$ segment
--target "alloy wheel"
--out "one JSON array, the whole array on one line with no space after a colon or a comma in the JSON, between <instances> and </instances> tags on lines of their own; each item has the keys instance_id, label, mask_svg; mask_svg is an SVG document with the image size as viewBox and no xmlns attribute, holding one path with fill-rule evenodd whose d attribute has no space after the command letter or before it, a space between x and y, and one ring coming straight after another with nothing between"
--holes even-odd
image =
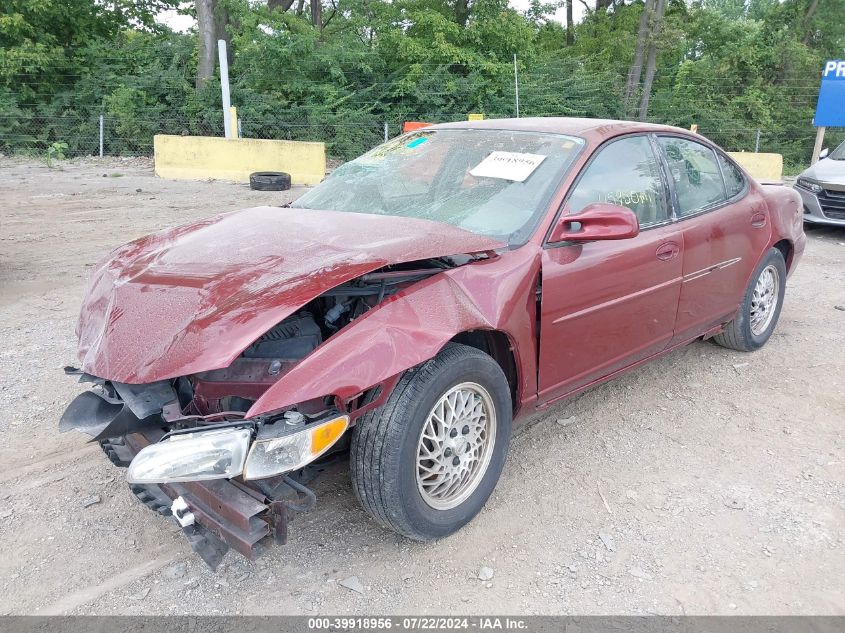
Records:
<instances>
[{"instance_id":1,"label":"alloy wheel","mask_svg":"<svg viewBox=\"0 0 845 633\"><path fill-rule=\"evenodd\" d=\"M750 315L750 327L753 335L758 336L767 330L772 321L777 308L780 288L780 282L778 270L772 265L768 265L760 274L755 285L751 300Z\"/></svg>"},{"instance_id":2,"label":"alloy wheel","mask_svg":"<svg viewBox=\"0 0 845 633\"><path fill-rule=\"evenodd\" d=\"M416 477L418 489L425 503L438 510L448 510L461 504L473 493L483 478L489 464L495 442L496 428L496 414L491 395L480 385L470 381L454 386L439 398L427 417L418 442L416 466Z\"/></svg>"}]
</instances>

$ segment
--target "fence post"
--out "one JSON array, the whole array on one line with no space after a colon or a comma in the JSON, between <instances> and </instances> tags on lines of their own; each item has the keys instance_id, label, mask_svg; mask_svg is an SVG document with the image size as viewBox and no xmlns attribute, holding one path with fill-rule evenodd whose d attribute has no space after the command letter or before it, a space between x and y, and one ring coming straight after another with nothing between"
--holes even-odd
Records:
<instances>
[{"instance_id":1,"label":"fence post","mask_svg":"<svg viewBox=\"0 0 845 633\"><path fill-rule=\"evenodd\" d=\"M229 111L230 129L230 133L228 136L231 138L239 138L239 119L237 115L237 110L235 106L230 106Z\"/></svg>"},{"instance_id":2,"label":"fence post","mask_svg":"<svg viewBox=\"0 0 845 633\"><path fill-rule=\"evenodd\" d=\"M384 124L384 140L386 143L389 139L389 125L387 121L385 121Z\"/></svg>"},{"instance_id":3,"label":"fence post","mask_svg":"<svg viewBox=\"0 0 845 633\"><path fill-rule=\"evenodd\" d=\"M760 143L761 133L761 129L757 127L755 146L755 153L759 153Z\"/></svg>"},{"instance_id":4,"label":"fence post","mask_svg":"<svg viewBox=\"0 0 845 633\"><path fill-rule=\"evenodd\" d=\"M99 157L103 159L104 133L104 117L102 113L99 116Z\"/></svg>"},{"instance_id":5,"label":"fence post","mask_svg":"<svg viewBox=\"0 0 845 633\"><path fill-rule=\"evenodd\" d=\"M222 97L222 103L224 119L224 134L227 139L231 137L231 128L230 109L231 105L230 98L230 91L228 71L228 63L226 41L221 39L218 42L218 52L220 68L220 74Z\"/></svg>"},{"instance_id":6,"label":"fence post","mask_svg":"<svg viewBox=\"0 0 845 633\"><path fill-rule=\"evenodd\" d=\"M518 78L517 57L515 52L513 56L514 71L515 93L516 119L520 117L519 106L519 87Z\"/></svg>"}]
</instances>

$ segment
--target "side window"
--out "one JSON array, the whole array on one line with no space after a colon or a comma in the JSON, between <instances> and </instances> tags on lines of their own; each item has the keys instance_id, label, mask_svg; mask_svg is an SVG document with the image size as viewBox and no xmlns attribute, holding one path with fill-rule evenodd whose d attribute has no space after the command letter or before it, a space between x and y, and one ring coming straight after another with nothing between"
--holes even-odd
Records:
<instances>
[{"instance_id":1,"label":"side window","mask_svg":"<svg viewBox=\"0 0 845 633\"><path fill-rule=\"evenodd\" d=\"M570 213L577 213L592 202L607 202L630 208L637 216L641 228L662 222L669 217L659 167L653 149L647 137L639 136L618 140L603 148L588 166L568 198L567 206Z\"/></svg>"},{"instance_id":2,"label":"side window","mask_svg":"<svg viewBox=\"0 0 845 633\"><path fill-rule=\"evenodd\" d=\"M744 190L746 184L746 180L740 169L720 153L717 153L719 161L725 181L727 196L729 199L734 197Z\"/></svg>"},{"instance_id":3,"label":"side window","mask_svg":"<svg viewBox=\"0 0 845 633\"><path fill-rule=\"evenodd\" d=\"M671 175L674 181L678 204L678 216L683 217L693 214L725 200L725 192L723 180L713 150L694 141L673 137L660 137L659 141L665 153Z\"/></svg>"}]
</instances>

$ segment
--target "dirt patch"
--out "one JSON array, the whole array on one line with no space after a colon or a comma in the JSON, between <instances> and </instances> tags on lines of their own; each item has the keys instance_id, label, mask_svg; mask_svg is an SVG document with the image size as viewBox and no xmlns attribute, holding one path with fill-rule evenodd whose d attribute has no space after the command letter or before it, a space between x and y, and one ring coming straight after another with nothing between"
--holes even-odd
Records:
<instances>
[{"instance_id":1,"label":"dirt patch","mask_svg":"<svg viewBox=\"0 0 845 633\"><path fill-rule=\"evenodd\" d=\"M88 269L112 247L157 229L241 207L283 203L301 192L253 192L246 186L220 182L177 182L155 179L148 161L89 159L64 163L61 171L26 161L0 159L0 380L0 588L0 613L195 614L423 613L620 614L844 614L845 463L843 459L845 398L845 313L834 306L845 306L845 229L810 229L806 256L789 283L781 322L771 342L760 352L746 355L698 342L532 419L517 431L503 478L483 513L460 533L433 545L410 542L374 524L355 502L345 465L338 466L318 484L318 506L292 523L289 543L253 564L231 553L215 575L196 558L174 525L144 509L129 492L122 474L78 434L58 435L57 422L65 405L82 388L61 373L62 366L75 361L74 325ZM340 584L354 575L360 580L363 594Z\"/></svg>"}]
</instances>

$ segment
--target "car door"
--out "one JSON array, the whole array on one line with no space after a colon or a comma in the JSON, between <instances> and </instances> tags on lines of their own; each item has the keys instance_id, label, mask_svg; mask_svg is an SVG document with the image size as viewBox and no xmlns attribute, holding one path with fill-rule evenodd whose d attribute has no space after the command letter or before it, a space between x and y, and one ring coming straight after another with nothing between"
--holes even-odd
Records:
<instances>
[{"instance_id":1,"label":"car door","mask_svg":"<svg viewBox=\"0 0 845 633\"><path fill-rule=\"evenodd\" d=\"M704 144L685 137L662 135L658 137L660 150L666 162L677 225L683 234L684 248L683 276L674 339L679 343L695 337L731 318L738 308L748 280L768 241L770 229L767 207L762 195L751 189L742 172L723 154Z\"/></svg>"},{"instance_id":2,"label":"car door","mask_svg":"<svg viewBox=\"0 0 845 633\"><path fill-rule=\"evenodd\" d=\"M632 208L640 223L640 234L634 238L615 241L547 244L543 252L541 291L539 373L538 378L540 402L549 402L664 349L672 338L680 290L683 255L683 238L671 222L668 190L653 140L646 135L633 135L614 140L601 147L583 170L567 197L562 213L577 213L592 202L609 202Z\"/></svg>"}]
</instances>

